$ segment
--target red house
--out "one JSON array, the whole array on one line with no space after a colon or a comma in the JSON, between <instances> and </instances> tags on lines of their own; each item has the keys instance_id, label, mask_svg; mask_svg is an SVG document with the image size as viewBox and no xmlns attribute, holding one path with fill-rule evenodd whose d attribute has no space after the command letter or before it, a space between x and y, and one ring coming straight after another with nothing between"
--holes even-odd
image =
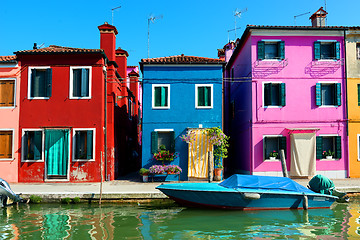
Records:
<instances>
[{"instance_id":1,"label":"red house","mask_svg":"<svg viewBox=\"0 0 360 240\"><path fill-rule=\"evenodd\" d=\"M120 157L130 155L126 152L122 153L121 142L130 137L121 134L121 122L117 116L118 108L128 111L127 102L123 101L127 98L126 77L126 62L127 54L117 57L118 50L115 50L117 29L113 26L106 23L98 27L100 31L100 49L89 49L62 47L51 45L45 48L38 49L35 44L34 49L15 52L18 60L21 64L19 131L19 144L21 142L19 170L19 182L69 181L74 182L97 182L103 180L113 180L118 177L122 169ZM125 166L124 172L129 171L129 167Z\"/></svg>"}]
</instances>

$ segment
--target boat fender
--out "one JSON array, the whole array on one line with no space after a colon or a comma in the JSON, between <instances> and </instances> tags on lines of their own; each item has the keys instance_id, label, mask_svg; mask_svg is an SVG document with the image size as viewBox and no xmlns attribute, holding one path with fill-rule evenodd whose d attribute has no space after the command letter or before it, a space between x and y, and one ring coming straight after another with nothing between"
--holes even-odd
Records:
<instances>
[{"instance_id":1,"label":"boat fender","mask_svg":"<svg viewBox=\"0 0 360 240\"><path fill-rule=\"evenodd\" d=\"M243 197L246 199L250 199L255 200L260 199L260 197L261 197L259 193L243 193Z\"/></svg>"},{"instance_id":2,"label":"boat fender","mask_svg":"<svg viewBox=\"0 0 360 240\"><path fill-rule=\"evenodd\" d=\"M308 198L304 193L303 198L303 208L304 210L308 210Z\"/></svg>"}]
</instances>

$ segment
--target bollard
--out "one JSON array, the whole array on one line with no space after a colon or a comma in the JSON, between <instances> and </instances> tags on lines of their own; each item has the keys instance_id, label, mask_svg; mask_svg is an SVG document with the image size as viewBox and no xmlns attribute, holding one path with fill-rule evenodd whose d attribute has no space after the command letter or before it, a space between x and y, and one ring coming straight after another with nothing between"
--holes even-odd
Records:
<instances>
[{"instance_id":1,"label":"bollard","mask_svg":"<svg viewBox=\"0 0 360 240\"><path fill-rule=\"evenodd\" d=\"M303 208L304 210L308 210L308 198L304 193L303 198Z\"/></svg>"}]
</instances>

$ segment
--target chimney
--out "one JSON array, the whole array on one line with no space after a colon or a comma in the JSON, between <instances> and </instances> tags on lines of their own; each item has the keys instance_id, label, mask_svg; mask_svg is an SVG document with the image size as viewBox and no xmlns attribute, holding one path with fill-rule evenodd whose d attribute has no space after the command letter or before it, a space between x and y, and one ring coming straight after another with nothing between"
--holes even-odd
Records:
<instances>
[{"instance_id":1,"label":"chimney","mask_svg":"<svg viewBox=\"0 0 360 240\"><path fill-rule=\"evenodd\" d=\"M111 25L106 22L103 25L99 26L98 27L98 28L100 32L100 48L104 50L106 55L110 62L111 61L115 61L115 56L116 40L116 36L118 33L116 27Z\"/></svg>"},{"instance_id":2,"label":"chimney","mask_svg":"<svg viewBox=\"0 0 360 240\"><path fill-rule=\"evenodd\" d=\"M312 27L322 27L326 26L326 21L325 21L327 13L321 6L315 13L311 15L309 19L311 19L312 25Z\"/></svg>"},{"instance_id":3,"label":"chimney","mask_svg":"<svg viewBox=\"0 0 360 240\"><path fill-rule=\"evenodd\" d=\"M219 59L224 61L225 59L225 49L223 48L221 49L217 49L218 53L218 55Z\"/></svg>"},{"instance_id":4,"label":"chimney","mask_svg":"<svg viewBox=\"0 0 360 240\"><path fill-rule=\"evenodd\" d=\"M135 97L135 110L134 108L135 115L138 115L139 101L140 96L139 95L139 76L138 69L136 68L134 69L132 69L130 73L128 73L129 78L130 82L130 89L133 93Z\"/></svg>"},{"instance_id":5,"label":"chimney","mask_svg":"<svg viewBox=\"0 0 360 240\"><path fill-rule=\"evenodd\" d=\"M224 46L225 56L225 62L228 62L230 59L232 55L235 48L235 42L233 41L231 41Z\"/></svg>"},{"instance_id":6,"label":"chimney","mask_svg":"<svg viewBox=\"0 0 360 240\"><path fill-rule=\"evenodd\" d=\"M115 52L116 62L118 66L117 70L120 75L122 78L126 78L127 76L127 58L129 55L127 51L122 49L119 47Z\"/></svg>"}]
</instances>

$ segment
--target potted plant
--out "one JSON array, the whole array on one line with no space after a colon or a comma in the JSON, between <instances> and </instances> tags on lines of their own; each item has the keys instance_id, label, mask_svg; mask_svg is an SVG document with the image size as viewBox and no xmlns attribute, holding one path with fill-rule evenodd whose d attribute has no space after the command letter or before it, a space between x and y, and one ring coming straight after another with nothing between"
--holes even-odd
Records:
<instances>
[{"instance_id":1,"label":"potted plant","mask_svg":"<svg viewBox=\"0 0 360 240\"><path fill-rule=\"evenodd\" d=\"M330 160L333 159L333 158L335 154L336 153L330 150L326 151L323 151L323 157Z\"/></svg>"},{"instance_id":2,"label":"potted plant","mask_svg":"<svg viewBox=\"0 0 360 240\"><path fill-rule=\"evenodd\" d=\"M276 152L275 150L269 154L269 159L272 160L276 160L278 157L278 152Z\"/></svg>"},{"instance_id":3,"label":"potted plant","mask_svg":"<svg viewBox=\"0 0 360 240\"><path fill-rule=\"evenodd\" d=\"M139 171L139 173L142 177L143 178L143 182L148 182L148 176L150 172L149 169L143 168L142 167Z\"/></svg>"},{"instance_id":4,"label":"potted plant","mask_svg":"<svg viewBox=\"0 0 360 240\"><path fill-rule=\"evenodd\" d=\"M163 174L165 172L164 167L165 166L159 165L154 165L149 168L149 173L152 174Z\"/></svg>"},{"instance_id":5,"label":"potted plant","mask_svg":"<svg viewBox=\"0 0 360 240\"><path fill-rule=\"evenodd\" d=\"M168 165L164 167L165 172L167 172L169 174L179 174L183 171L182 170L178 165Z\"/></svg>"},{"instance_id":6,"label":"potted plant","mask_svg":"<svg viewBox=\"0 0 360 240\"><path fill-rule=\"evenodd\" d=\"M173 153L168 150L165 149L167 148L163 145L162 144L159 148L158 152L153 154L153 158L158 161L161 161L164 166L165 161L166 162L170 162L174 160L177 156L177 154L175 153Z\"/></svg>"}]
</instances>

